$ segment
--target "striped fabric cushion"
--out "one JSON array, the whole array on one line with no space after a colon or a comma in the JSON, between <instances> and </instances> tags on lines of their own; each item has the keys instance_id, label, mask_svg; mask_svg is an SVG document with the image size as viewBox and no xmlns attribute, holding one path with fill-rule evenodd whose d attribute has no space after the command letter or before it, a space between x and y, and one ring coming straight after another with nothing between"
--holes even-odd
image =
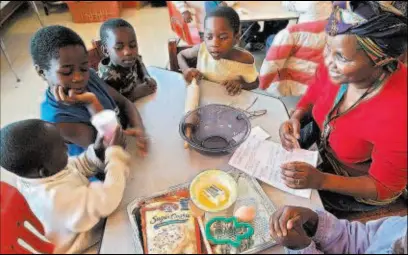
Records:
<instances>
[{"instance_id":1,"label":"striped fabric cushion","mask_svg":"<svg viewBox=\"0 0 408 255\"><path fill-rule=\"evenodd\" d=\"M272 45L268 51L260 71L260 88L275 96L298 96L303 94L306 90L308 82L313 78L318 64L322 58L322 53L326 40L325 27L328 21L324 20L322 21L311 22L293 25L279 32L275 37Z\"/></svg>"}]
</instances>

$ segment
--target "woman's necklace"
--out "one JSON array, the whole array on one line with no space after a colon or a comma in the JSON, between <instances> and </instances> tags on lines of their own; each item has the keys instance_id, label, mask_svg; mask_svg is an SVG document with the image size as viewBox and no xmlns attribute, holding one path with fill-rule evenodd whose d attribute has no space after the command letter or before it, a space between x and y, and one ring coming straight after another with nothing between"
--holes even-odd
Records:
<instances>
[{"instance_id":1,"label":"woman's necklace","mask_svg":"<svg viewBox=\"0 0 408 255\"><path fill-rule=\"evenodd\" d=\"M340 102L343 100L344 96L348 89L348 84L342 84L336 97L334 103L325 120L323 126L323 131L321 134L322 141L326 141L327 142L329 135L331 131L331 127L330 123L334 120L344 115L349 112L353 109L362 101L375 91L381 86L388 76L388 72L383 72L380 76L372 86L366 90L362 96L348 108L341 112L339 110Z\"/></svg>"}]
</instances>

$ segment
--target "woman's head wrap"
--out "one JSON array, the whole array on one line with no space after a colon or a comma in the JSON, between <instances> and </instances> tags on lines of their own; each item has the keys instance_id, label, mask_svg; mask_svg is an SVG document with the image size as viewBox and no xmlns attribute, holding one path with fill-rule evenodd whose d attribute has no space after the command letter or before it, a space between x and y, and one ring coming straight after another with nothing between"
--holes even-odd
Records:
<instances>
[{"instance_id":1,"label":"woman's head wrap","mask_svg":"<svg viewBox=\"0 0 408 255\"><path fill-rule=\"evenodd\" d=\"M360 45L365 51L373 62L378 66L384 66L391 72L397 68L397 60L407 49L407 20L400 11L393 7L390 1L339 1L334 2L333 11L330 17L326 30L330 36L334 36L344 34L352 34L356 36Z\"/></svg>"}]
</instances>

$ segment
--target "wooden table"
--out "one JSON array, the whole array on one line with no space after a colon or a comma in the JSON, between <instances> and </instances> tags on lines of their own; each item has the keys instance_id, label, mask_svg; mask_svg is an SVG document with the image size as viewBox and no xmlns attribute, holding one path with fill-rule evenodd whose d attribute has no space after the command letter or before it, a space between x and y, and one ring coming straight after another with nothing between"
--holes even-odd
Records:
<instances>
[{"instance_id":1,"label":"wooden table","mask_svg":"<svg viewBox=\"0 0 408 255\"><path fill-rule=\"evenodd\" d=\"M256 21L262 21L285 20L290 20L294 19L297 20L299 16L296 12L292 12L287 10L281 5L281 1L239 1L234 7L237 11L240 16L241 22ZM246 11L246 13L243 13L239 10L242 9Z\"/></svg>"},{"instance_id":2,"label":"wooden table","mask_svg":"<svg viewBox=\"0 0 408 255\"><path fill-rule=\"evenodd\" d=\"M130 254L135 252L131 228L125 207L136 198L149 195L188 181L203 170L211 168L225 169L231 155L219 157L204 156L194 151L184 149L183 141L179 134L179 123L184 113L184 109L186 90L184 81L181 74L157 68L150 68L148 70L158 83L158 93L137 102L138 108L142 116L147 132L151 139L151 145L149 155L144 159L134 157L131 174L127 184L123 200L118 210L111 215L107 220L105 231L102 242L100 253ZM270 97L249 92L243 91L240 96L230 97L220 85L204 81L201 84L201 104L216 103L231 104L244 108L250 105L257 96L257 101L251 109L267 109L268 113L251 121L253 126L259 125L271 135L271 140L279 142L278 130L281 123L288 119L286 111L280 100ZM324 208L317 192L313 191L311 200L295 197L262 183L264 190L277 207L288 204L313 208ZM275 247L268 252L283 252L282 247ZM130 152L134 154L134 148L129 148Z\"/></svg>"}]
</instances>

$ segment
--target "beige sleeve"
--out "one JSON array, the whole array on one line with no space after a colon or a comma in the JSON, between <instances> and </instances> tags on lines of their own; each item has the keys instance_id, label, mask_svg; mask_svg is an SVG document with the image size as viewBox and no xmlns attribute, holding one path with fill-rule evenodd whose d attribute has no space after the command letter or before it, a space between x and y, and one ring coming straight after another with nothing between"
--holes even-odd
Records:
<instances>
[{"instance_id":1,"label":"beige sleeve","mask_svg":"<svg viewBox=\"0 0 408 255\"><path fill-rule=\"evenodd\" d=\"M93 176L99 171L97 170L102 170L105 168L105 164L96 156L94 149L94 145L92 144L90 145L89 145L87 150L78 156L76 157L70 157L68 162L68 166L72 169L74 169L84 176L89 177Z\"/></svg>"},{"instance_id":2,"label":"beige sleeve","mask_svg":"<svg viewBox=\"0 0 408 255\"><path fill-rule=\"evenodd\" d=\"M255 82L258 77L258 72L255 65L255 61L252 65L245 65L245 66L242 71L242 76L245 81L245 82L250 83Z\"/></svg>"},{"instance_id":3,"label":"beige sleeve","mask_svg":"<svg viewBox=\"0 0 408 255\"><path fill-rule=\"evenodd\" d=\"M94 227L101 219L110 215L119 205L122 199L127 177L129 173L130 157L128 153L118 146L107 148L105 157L106 169L105 168L106 176L104 182L91 182L88 186L73 187L69 194L65 192L58 192L53 196L54 210L57 216L59 224L63 224L65 228L69 229L70 231L78 233L87 231Z\"/></svg>"}]
</instances>

